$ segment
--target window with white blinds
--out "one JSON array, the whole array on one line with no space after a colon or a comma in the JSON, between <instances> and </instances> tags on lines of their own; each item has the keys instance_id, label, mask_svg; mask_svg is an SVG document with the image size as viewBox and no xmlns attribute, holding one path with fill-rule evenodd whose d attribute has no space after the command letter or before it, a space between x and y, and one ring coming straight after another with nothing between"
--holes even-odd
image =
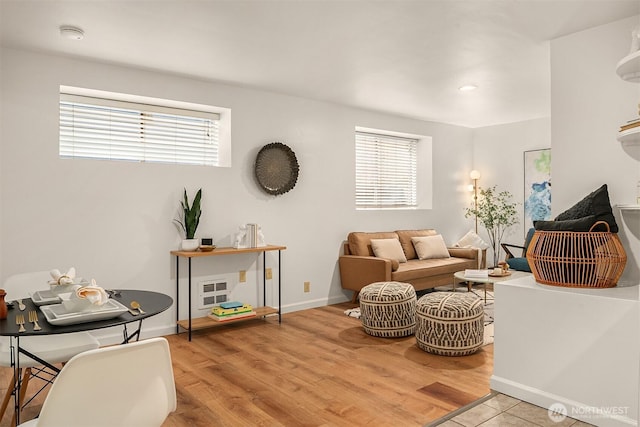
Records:
<instances>
[{"instance_id":1,"label":"window with white blinds","mask_svg":"<svg viewBox=\"0 0 640 427\"><path fill-rule=\"evenodd\" d=\"M81 158L212 166L219 166L219 128L220 116L216 113L140 103L71 94L60 92L59 153L61 158Z\"/></svg>"},{"instance_id":2,"label":"window with white blinds","mask_svg":"<svg viewBox=\"0 0 640 427\"><path fill-rule=\"evenodd\" d=\"M387 135L362 132L356 132L355 138L356 152L356 209L378 209L417 208L417 146L418 140Z\"/></svg>"}]
</instances>

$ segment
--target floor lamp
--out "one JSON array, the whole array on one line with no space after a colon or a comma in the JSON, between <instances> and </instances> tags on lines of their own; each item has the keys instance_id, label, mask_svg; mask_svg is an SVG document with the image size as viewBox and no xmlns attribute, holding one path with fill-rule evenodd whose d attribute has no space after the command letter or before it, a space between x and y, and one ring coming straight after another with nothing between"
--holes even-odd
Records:
<instances>
[{"instance_id":1,"label":"floor lamp","mask_svg":"<svg viewBox=\"0 0 640 427\"><path fill-rule=\"evenodd\" d=\"M470 173L470 177L473 181L474 201L474 209L477 213L478 191L478 187L477 182L480 179L481 175L479 171L474 169ZM478 229L478 221L477 214L475 216L475 232L477 235Z\"/></svg>"}]
</instances>

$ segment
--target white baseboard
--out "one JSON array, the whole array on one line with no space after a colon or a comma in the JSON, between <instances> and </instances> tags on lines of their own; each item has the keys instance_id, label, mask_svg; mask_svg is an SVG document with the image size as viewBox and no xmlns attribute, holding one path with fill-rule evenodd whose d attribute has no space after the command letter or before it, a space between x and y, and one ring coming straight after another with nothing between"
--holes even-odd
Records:
<instances>
[{"instance_id":1,"label":"white baseboard","mask_svg":"<svg viewBox=\"0 0 640 427\"><path fill-rule=\"evenodd\" d=\"M630 418L629 414L624 414L624 408L598 408L540 390L493 375L490 380L490 388L495 391L499 392L544 408L548 408L555 404L560 403L567 409L567 416L587 423L602 427L619 427L638 426L638 421Z\"/></svg>"},{"instance_id":2,"label":"white baseboard","mask_svg":"<svg viewBox=\"0 0 640 427\"><path fill-rule=\"evenodd\" d=\"M289 313L302 310L307 309L325 306L350 301L347 297L343 295L338 295L340 296L335 296L300 302L294 304L282 305L282 313Z\"/></svg>"}]
</instances>

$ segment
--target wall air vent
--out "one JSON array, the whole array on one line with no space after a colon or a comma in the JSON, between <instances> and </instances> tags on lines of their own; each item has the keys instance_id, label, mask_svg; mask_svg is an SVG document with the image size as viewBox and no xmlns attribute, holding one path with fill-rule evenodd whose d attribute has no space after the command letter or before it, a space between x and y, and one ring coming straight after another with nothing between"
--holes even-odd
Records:
<instances>
[{"instance_id":1,"label":"wall air vent","mask_svg":"<svg viewBox=\"0 0 640 427\"><path fill-rule=\"evenodd\" d=\"M230 287L230 280L226 277L220 277L218 278L213 278L200 281L198 285L199 292L198 299L198 309L204 309L209 308L229 300Z\"/></svg>"}]
</instances>

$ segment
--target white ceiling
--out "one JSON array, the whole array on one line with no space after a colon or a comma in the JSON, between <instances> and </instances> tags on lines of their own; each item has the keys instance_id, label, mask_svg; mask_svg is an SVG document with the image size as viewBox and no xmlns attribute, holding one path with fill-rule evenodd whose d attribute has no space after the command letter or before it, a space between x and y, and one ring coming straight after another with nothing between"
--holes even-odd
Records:
<instances>
[{"instance_id":1,"label":"white ceiling","mask_svg":"<svg viewBox=\"0 0 640 427\"><path fill-rule=\"evenodd\" d=\"M640 13L640 0L619 0L399 1L302 1L123 0L119 1L0 0L0 43L4 46L48 52L173 73L321 100L427 120L477 127L550 116L549 40L564 35ZM76 25L85 31L84 41L73 41L59 37L59 25ZM479 90L463 93L456 89L466 83L478 84Z\"/></svg>"}]
</instances>

